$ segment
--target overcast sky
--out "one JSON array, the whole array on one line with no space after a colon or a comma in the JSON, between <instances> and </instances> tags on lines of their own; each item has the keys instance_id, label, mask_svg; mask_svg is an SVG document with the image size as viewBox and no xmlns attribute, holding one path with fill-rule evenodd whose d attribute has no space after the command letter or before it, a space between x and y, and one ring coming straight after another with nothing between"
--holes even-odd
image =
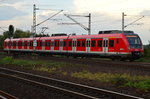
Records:
<instances>
[{"instance_id":1,"label":"overcast sky","mask_svg":"<svg viewBox=\"0 0 150 99\"><path fill-rule=\"evenodd\" d=\"M77 35L86 34L87 34L87 31L77 25L63 25L60 23L74 23L62 14L84 15L88 15L90 12L92 16L92 34L96 34L101 30L112 30L117 29L121 30L122 22L122 12L126 13L125 20L125 25L127 25L133 22L143 16L145 16L144 17L135 23L126 27L125 30L132 30L140 36L144 44L148 44L150 40L150 8L149 3L150 5L150 0L0 0L0 35L3 31L4 30L8 30L8 26L11 24L16 28L18 28L24 30L31 30L31 26L33 23L33 4L36 4L37 9L38 8L42 10L36 10L37 14L37 24L42 21L48 18L54 14L61 10L65 10L64 11L52 19L60 19L58 20L49 20L42 24L37 27L37 33L40 33L42 27L48 27L48 29L44 32L50 34L55 33L68 33L66 34L76 33ZM86 26L88 26L88 18L86 17L73 17L74 19L78 21L82 24Z\"/></svg>"}]
</instances>

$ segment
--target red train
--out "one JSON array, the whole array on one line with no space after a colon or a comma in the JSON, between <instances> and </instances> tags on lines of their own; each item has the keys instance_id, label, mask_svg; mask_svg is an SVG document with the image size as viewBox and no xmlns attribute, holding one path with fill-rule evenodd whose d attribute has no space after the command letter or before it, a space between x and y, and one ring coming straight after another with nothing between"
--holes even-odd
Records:
<instances>
[{"instance_id":1,"label":"red train","mask_svg":"<svg viewBox=\"0 0 150 99\"><path fill-rule=\"evenodd\" d=\"M56 36L46 37L26 38L6 39L4 42L4 49L7 53L9 51L15 53L30 53L47 54L62 54L64 55L78 57L76 56L87 57L92 57L90 56L99 57L108 57L112 59L120 59L124 60L125 59L134 60L139 58L143 55L143 51L144 52L142 43L138 35L134 33L131 31L124 31L124 33L121 32L123 31L115 30L111 30L109 31L100 31L99 34L91 35L76 35Z\"/></svg>"}]
</instances>

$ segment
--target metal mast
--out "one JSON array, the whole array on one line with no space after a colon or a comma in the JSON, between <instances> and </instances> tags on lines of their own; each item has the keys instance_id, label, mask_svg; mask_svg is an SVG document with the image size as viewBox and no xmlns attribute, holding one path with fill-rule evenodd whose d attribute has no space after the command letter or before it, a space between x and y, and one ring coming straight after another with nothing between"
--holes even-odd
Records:
<instances>
[{"instance_id":1,"label":"metal mast","mask_svg":"<svg viewBox=\"0 0 150 99\"><path fill-rule=\"evenodd\" d=\"M33 38L35 36L36 32L36 5L34 3L33 8L33 24L32 28L33 30L32 29L33 34Z\"/></svg>"},{"instance_id":2,"label":"metal mast","mask_svg":"<svg viewBox=\"0 0 150 99\"><path fill-rule=\"evenodd\" d=\"M91 14L90 12L88 18L89 16L89 22L88 35L92 34L91 33Z\"/></svg>"},{"instance_id":3,"label":"metal mast","mask_svg":"<svg viewBox=\"0 0 150 99\"><path fill-rule=\"evenodd\" d=\"M122 16L122 31L124 34L124 27L125 29L124 24L124 16L126 16L123 11Z\"/></svg>"}]
</instances>

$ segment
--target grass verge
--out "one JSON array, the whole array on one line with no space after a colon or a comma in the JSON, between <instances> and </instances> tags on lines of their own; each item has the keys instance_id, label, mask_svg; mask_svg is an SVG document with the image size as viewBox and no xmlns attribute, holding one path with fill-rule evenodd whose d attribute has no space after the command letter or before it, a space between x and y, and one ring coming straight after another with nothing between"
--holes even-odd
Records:
<instances>
[{"instance_id":1,"label":"grass verge","mask_svg":"<svg viewBox=\"0 0 150 99\"><path fill-rule=\"evenodd\" d=\"M72 73L71 77L72 76L73 77L80 78L84 79L95 80L103 82L109 82L121 87L131 87L139 89L146 91L150 91L150 76L132 76L128 74L118 74L104 73L98 72L100 73L93 73L86 71L82 71L84 72L78 72Z\"/></svg>"}]
</instances>

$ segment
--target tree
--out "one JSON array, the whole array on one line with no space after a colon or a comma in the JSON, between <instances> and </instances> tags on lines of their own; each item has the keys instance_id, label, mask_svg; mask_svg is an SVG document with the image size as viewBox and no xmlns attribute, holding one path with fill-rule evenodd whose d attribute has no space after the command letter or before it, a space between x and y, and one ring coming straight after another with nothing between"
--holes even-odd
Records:
<instances>
[{"instance_id":1,"label":"tree","mask_svg":"<svg viewBox=\"0 0 150 99\"><path fill-rule=\"evenodd\" d=\"M3 49L3 44L5 39L3 35L0 35L0 49Z\"/></svg>"},{"instance_id":2,"label":"tree","mask_svg":"<svg viewBox=\"0 0 150 99\"><path fill-rule=\"evenodd\" d=\"M14 38L23 38L30 37L32 34L31 35L30 31L24 31L20 29L17 29L14 34Z\"/></svg>"}]
</instances>

